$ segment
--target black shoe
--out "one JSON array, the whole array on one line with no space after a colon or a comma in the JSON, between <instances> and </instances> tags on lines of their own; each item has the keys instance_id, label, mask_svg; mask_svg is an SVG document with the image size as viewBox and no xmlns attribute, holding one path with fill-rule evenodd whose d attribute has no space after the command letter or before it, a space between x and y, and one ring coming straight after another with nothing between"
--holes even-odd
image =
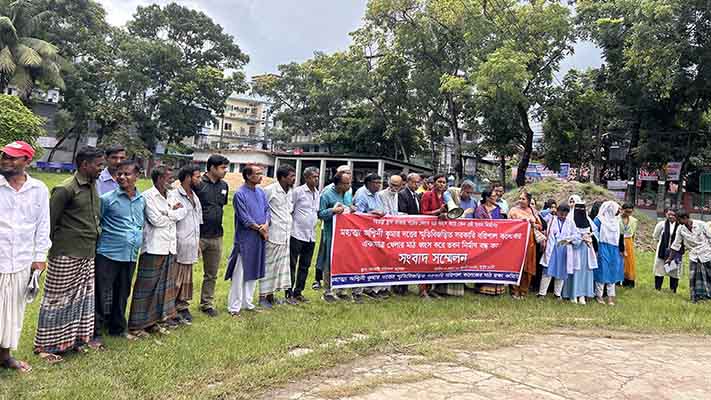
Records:
<instances>
[{"instance_id":1,"label":"black shoe","mask_svg":"<svg viewBox=\"0 0 711 400\"><path fill-rule=\"evenodd\" d=\"M298 305L299 303L296 299L292 297L288 297L287 299L286 297L285 303L291 305Z\"/></svg>"},{"instance_id":2,"label":"black shoe","mask_svg":"<svg viewBox=\"0 0 711 400\"><path fill-rule=\"evenodd\" d=\"M294 297L298 302L304 303L308 303L310 301L307 298L300 294Z\"/></svg>"},{"instance_id":3,"label":"black shoe","mask_svg":"<svg viewBox=\"0 0 711 400\"><path fill-rule=\"evenodd\" d=\"M179 321L177 319L171 319L164 321L164 324L167 329L177 329L180 325Z\"/></svg>"},{"instance_id":4,"label":"black shoe","mask_svg":"<svg viewBox=\"0 0 711 400\"><path fill-rule=\"evenodd\" d=\"M315 290L319 290L323 287L322 286L320 282L321 281L314 281L312 285L312 289Z\"/></svg>"},{"instance_id":5,"label":"black shoe","mask_svg":"<svg viewBox=\"0 0 711 400\"><path fill-rule=\"evenodd\" d=\"M268 310L273 308L273 304L266 298L260 298L259 301L258 305L263 308Z\"/></svg>"},{"instance_id":6,"label":"black shoe","mask_svg":"<svg viewBox=\"0 0 711 400\"><path fill-rule=\"evenodd\" d=\"M391 292L388 290L384 290L377 293L378 297L382 299L387 299L391 297Z\"/></svg>"},{"instance_id":7,"label":"black shoe","mask_svg":"<svg viewBox=\"0 0 711 400\"><path fill-rule=\"evenodd\" d=\"M179 314L183 319L189 322L192 322L193 318L189 310L186 309L181 311L180 310Z\"/></svg>"},{"instance_id":8,"label":"black shoe","mask_svg":"<svg viewBox=\"0 0 711 400\"><path fill-rule=\"evenodd\" d=\"M364 302L363 298L364 296L360 294L354 294L352 297L354 302L357 304L361 304Z\"/></svg>"},{"instance_id":9,"label":"black shoe","mask_svg":"<svg viewBox=\"0 0 711 400\"><path fill-rule=\"evenodd\" d=\"M214 308L208 308L206 309L201 310L201 311L210 317L217 317L218 313Z\"/></svg>"},{"instance_id":10,"label":"black shoe","mask_svg":"<svg viewBox=\"0 0 711 400\"><path fill-rule=\"evenodd\" d=\"M339 300L346 301L351 301L352 299L351 295L349 295L344 293L342 294L337 294L336 296Z\"/></svg>"},{"instance_id":11,"label":"black shoe","mask_svg":"<svg viewBox=\"0 0 711 400\"><path fill-rule=\"evenodd\" d=\"M363 291L363 295L367 296L369 298L374 299L378 299L379 297L380 296L371 289L367 289Z\"/></svg>"},{"instance_id":12,"label":"black shoe","mask_svg":"<svg viewBox=\"0 0 711 400\"><path fill-rule=\"evenodd\" d=\"M324 294L322 297L323 300L328 303L334 303L338 301L338 298L332 294Z\"/></svg>"}]
</instances>

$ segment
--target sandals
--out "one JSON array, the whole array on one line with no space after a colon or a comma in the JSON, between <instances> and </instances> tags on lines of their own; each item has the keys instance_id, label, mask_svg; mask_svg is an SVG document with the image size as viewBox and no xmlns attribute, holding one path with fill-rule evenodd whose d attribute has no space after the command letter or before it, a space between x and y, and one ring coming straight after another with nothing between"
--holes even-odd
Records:
<instances>
[{"instance_id":1,"label":"sandals","mask_svg":"<svg viewBox=\"0 0 711 400\"><path fill-rule=\"evenodd\" d=\"M28 373L32 371L32 367L27 363L23 361L20 361L12 357L11 357L1 362L2 368L15 370L21 373Z\"/></svg>"},{"instance_id":2,"label":"sandals","mask_svg":"<svg viewBox=\"0 0 711 400\"><path fill-rule=\"evenodd\" d=\"M64 359L60 356L56 354L42 352L38 354L39 357L50 365L52 365L60 363L64 361Z\"/></svg>"},{"instance_id":3,"label":"sandals","mask_svg":"<svg viewBox=\"0 0 711 400\"><path fill-rule=\"evenodd\" d=\"M147 338L150 337L150 334L143 330L139 330L135 331L130 331L129 333L137 339Z\"/></svg>"},{"instance_id":4,"label":"sandals","mask_svg":"<svg viewBox=\"0 0 711 400\"><path fill-rule=\"evenodd\" d=\"M98 339L91 339L87 345L90 349L97 351L102 351L106 350L106 349L103 343Z\"/></svg>"}]
</instances>

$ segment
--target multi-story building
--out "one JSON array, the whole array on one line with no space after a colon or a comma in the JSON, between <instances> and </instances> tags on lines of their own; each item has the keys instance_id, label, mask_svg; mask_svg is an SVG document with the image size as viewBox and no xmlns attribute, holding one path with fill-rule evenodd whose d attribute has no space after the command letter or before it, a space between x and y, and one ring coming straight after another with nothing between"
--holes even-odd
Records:
<instances>
[{"instance_id":1,"label":"multi-story building","mask_svg":"<svg viewBox=\"0 0 711 400\"><path fill-rule=\"evenodd\" d=\"M269 148L269 140L267 133L273 122L270 116L270 104L263 100L255 98L236 95L231 95L226 102L226 106L222 115L214 115L216 122L207 122L200 132L199 131L190 144L198 148L229 149L249 148L264 149Z\"/></svg>"}]
</instances>

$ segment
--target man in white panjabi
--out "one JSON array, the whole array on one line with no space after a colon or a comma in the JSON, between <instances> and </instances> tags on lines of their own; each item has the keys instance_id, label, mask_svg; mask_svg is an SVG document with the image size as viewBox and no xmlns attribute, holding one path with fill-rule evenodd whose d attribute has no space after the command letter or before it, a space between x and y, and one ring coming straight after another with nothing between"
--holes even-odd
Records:
<instances>
[{"instance_id":1,"label":"man in white panjabi","mask_svg":"<svg viewBox=\"0 0 711 400\"><path fill-rule=\"evenodd\" d=\"M33 271L40 271L46 269L46 257L51 246L50 231L49 192L46 186L40 181L29 176L25 171L34 157L34 150L27 142L15 141L2 148L2 159L0 163L0 209L2 213L0 220L0 255L3 261L0 265L0 367L21 372L32 371L28 363L12 358L10 351L17 349L22 328L25 308L27 302L26 293Z\"/></svg>"},{"instance_id":2,"label":"man in white panjabi","mask_svg":"<svg viewBox=\"0 0 711 400\"><path fill-rule=\"evenodd\" d=\"M289 290L291 286L289 243L293 220L293 203L292 190L295 180L295 171L293 167L287 165L277 169L276 176L278 180L264 189L267 200L271 217L269 224L269 234L266 244L265 276L259 280L259 304L264 308L269 309L282 302L275 297L275 293ZM297 301L288 296L288 292L284 292L286 302L292 305L297 305Z\"/></svg>"}]
</instances>

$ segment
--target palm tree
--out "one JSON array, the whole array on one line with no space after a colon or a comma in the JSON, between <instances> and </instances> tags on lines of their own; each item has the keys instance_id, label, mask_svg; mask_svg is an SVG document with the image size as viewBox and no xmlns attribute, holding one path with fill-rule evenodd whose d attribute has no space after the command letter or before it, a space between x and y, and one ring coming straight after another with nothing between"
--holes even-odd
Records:
<instances>
[{"instance_id":1,"label":"palm tree","mask_svg":"<svg viewBox=\"0 0 711 400\"><path fill-rule=\"evenodd\" d=\"M64 83L61 72L61 67L64 63L58 52L57 48L49 42L39 39L37 34L44 20L51 17L52 12L42 9L37 0L0 0L0 92L4 92L9 85L15 86L23 100L27 101L35 84L43 84L51 87L64 88Z\"/></svg>"}]
</instances>

